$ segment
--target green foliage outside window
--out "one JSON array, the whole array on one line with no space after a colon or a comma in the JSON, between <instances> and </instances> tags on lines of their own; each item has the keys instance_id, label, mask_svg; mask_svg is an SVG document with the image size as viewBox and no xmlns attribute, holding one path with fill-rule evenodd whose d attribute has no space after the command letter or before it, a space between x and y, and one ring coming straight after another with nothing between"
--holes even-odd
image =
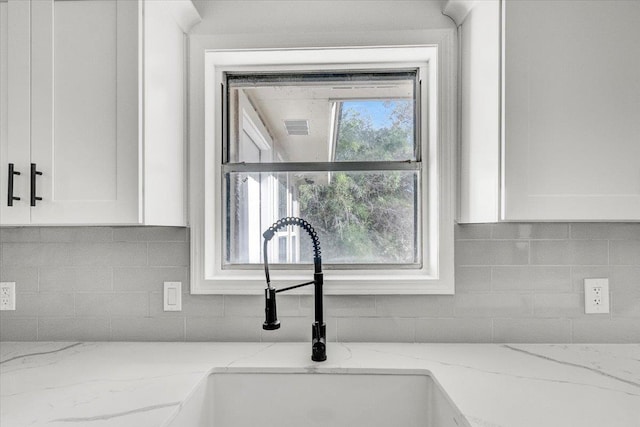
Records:
<instances>
[{"instance_id":1,"label":"green foliage outside window","mask_svg":"<svg viewBox=\"0 0 640 427\"><path fill-rule=\"evenodd\" d=\"M298 198L300 205L300 216L306 219L315 227L322 243L323 262L331 263L416 263L416 214L417 175L415 171L365 171L361 172L330 172L329 183L317 184L309 180L298 185ZM395 100L391 101L344 102L340 114L335 161L391 161L415 159L414 150L413 101ZM301 254L311 253L302 248Z\"/></svg>"}]
</instances>

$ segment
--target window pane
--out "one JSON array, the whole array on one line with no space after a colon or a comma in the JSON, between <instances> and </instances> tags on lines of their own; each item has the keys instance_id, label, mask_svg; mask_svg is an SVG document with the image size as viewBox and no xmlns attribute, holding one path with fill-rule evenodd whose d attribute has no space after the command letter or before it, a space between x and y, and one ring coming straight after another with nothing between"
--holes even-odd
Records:
<instances>
[{"instance_id":1,"label":"window pane","mask_svg":"<svg viewBox=\"0 0 640 427\"><path fill-rule=\"evenodd\" d=\"M258 161L266 163L277 162L323 162L346 161L415 160L415 101L416 71L396 72L363 72L320 74L234 75L227 76L229 111L229 143L227 147L227 163L255 162L255 158L250 158L242 148L243 133L248 133L264 154Z\"/></svg>"},{"instance_id":2,"label":"window pane","mask_svg":"<svg viewBox=\"0 0 640 427\"><path fill-rule=\"evenodd\" d=\"M279 243L278 260L279 263L286 263L287 261L287 238L286 236L282 236L278 238Z\"/></svg>"},{"instance_id":3,"label":"window pane","mask_svg":"<svg viewBox=\"0 0 640 427\"><path fill-rule=\"evenodd\" d=\"M227 200L228 210L227 226L229 231L227 245L229 265L249 263L260 264L262 260L262 232L278 219L279 209L274 205L276 198L269 195L279 193L279 183L288 181L296 200L297 212L290 210L286 216L298 216L305 219L315 228L321 243L323 263L336 265L353 264L409 264L417 267L419 263L420 231L418 227L419 209L419 175L417 171L359 171L355 172L300 172L260 173L262 193L252 193L248 189L257 174L237 172L225 174L229 183ZM282 263L286 257L288 263L312 263L312 243L304 231L297 230L282 230L270 241L269 258L271 263ZM260 230L256 232L256 223L260 223ZM247 222L246 216L253 218Z\"/></svg>"},{"instance_id":4,"label":"window pane","mask_svg":"<svg viewBox=\"0 0 640 427\"><path fill-rule=\"evenodd\" d=\"M340 103L340 111L337 128L337 137L335 161L398 161L414 159L413 147L414 133L414 105L413 100L367 100L363 101L345 101Z\"/></svg>"},{"instance_id":5,"label":"window pane","mask_svg":"<svg viewBox=\"0 0 640 427\"><path fill-rule=\"evenodd\" d=\"M278 217L280 218L288 216L288 202L287 181L285 180L283 181L278 181Z\"/></svg>"},{"instance_id":6,"label":"window pane","mask_svg":"<svg viewBox=\"0 0 640 427\"><path fill-rule=\"evenodd\" d=\"M228 201L229 208L234 213L227 218L227 231L230 236L234 236L233 240L234 244L228 246L226 259L234 263L261 263L261 252L263 224L260 213L265 206L264 195L261 190L263 181L261 172L233 176L228 183L233 199Z\"/></svg>"}]
</instances>

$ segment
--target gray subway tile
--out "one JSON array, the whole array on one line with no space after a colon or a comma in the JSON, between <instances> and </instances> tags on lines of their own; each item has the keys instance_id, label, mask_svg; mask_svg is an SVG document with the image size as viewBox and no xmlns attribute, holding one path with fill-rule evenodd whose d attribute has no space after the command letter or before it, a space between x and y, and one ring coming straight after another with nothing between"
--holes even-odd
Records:
<instances>
[{"instance_id":1,"label":"gray subway tile","mask_svg":"<svg viewBox=\"0 0 640 427\"><path fill-rule=\"evenodd\" d=\"M557 291L567 291L571 289L571 272L570 267L525 266L498 266L492 268L492 273L491 286L494 291L511 291L534 290Z\"/></svg>"},{"instance_id":2,"label":"gray subway tile","mask_svg":"<svg viewBox=\"0 0 640 427\"><path fill-rule=\"evenodd\" d=\"M11 243L3 245L3 261L5 265L46 266L62 267L67 266L99 266L146 265L147 259L147 249L145 243L97 243L76 242L72 243Z\"/></svg>"},{"instance_id":3,"label":"gray subway tile","mask_svg":"<svg viewBox=\"0 0 640 427\"><path fill-rule=\"evenodd\" d=\"M260 339L264 317L230 317L219 318L186 317L186 337L187 341L226 341L249 342L258 342Z\"/></svg>"},{"instance_id":4,"label":"gray subway tile","mask_svg":"<svg viewBox=\"0 0 640 427\"><path fill-rule=\"evenodd\" d=\"M305 316L306 309L301 306L301 296L293 294L279 294L277 298L277 312L278 316L283 317L288 317ZM264 296L262 296L262 309L261 313L264 313ZM251 313L250 316L256 315L255 313ZM325 295L325 302L327 297Z\"/></svg>"},{"instance_id":5,"label":"gray subway tile","mask_svg":"<svg viewBox=\"0 0 640 427\"><path fill-rule=\"evenodd\" d=\"M221 295L200 295L182 294L182 311L164 311L164 293L160 292L150 293L150 317L177 317L181 316L210 317L222 317L224 314L224 297ZM253 313L258 316L261 313Z\"/></svg>"},{"instance_id":6,"label":"gray subway tile","mask_svg":"<svg viewBox=\"0 0 640 427\"><path fill-rule=\"evenodd\" d=\"M2 260L3 268L7 266L43 266L47 265L54 266L65 266L70 264L70 249L68 244L60 243L4 243L2 246Z\"/></svg>"},{"instance_id":7,"label":"gray subway tile","mask_svg":"<svg viewBox=\"0 0 640 427\"><path fill-rule=\"evenodd\" d=\"M540 240L542 241L531 241L531 263L535 265L606 265L608 262L608 248L607 241L590 240L556 241Z\"/></svg>"},{"instance_id":8,"label":"gray subway tile","mask_svg":"<svg viewBox=\"0 0 640 427\"><path fill-rule=\"evenodd\" d=\"M611 273L610 288L612 293L623 293L640 295L640 266L615 266L611 268Z\"/></svg>"},{"instance_id":9,"label":"gray subway tile","mask_svg":"<svg viewBox=\"0 0 640 427\"><path fill-rule=\"evenodd\" d=\"M116 227L113 231L113 237L115 241L134 241L157 242L184 242L188 241L188 228L182 227L152 227L147 226L143 227Z\"/></svg>"},{"instance_id":10,"label":"gray subway tile","mask_svg":"<svg viewBox=\"0 0 640 427\"><path fill-rule=\"evenodd\" d=\"M628 241L610 241L610 265L635 265L640 266L640 240L630 240Z\"/></svg>"},{"instance_id":11,"label":"gray subway tile","mask_svg":"<svg viewBox=\"0 0 640 427\"><path fill-rule=\"evenodd\" d=\"M378 295L375 297L376 305L376 315L383 317L449 317L453 315L454 305L454 300L453 296L419 295Z\"/></svg>"},{"instance_id":12,"label":"gray subway tile","mask_svg":"<svg viewBox=\"0 0 640 427\"><path fill-rule=\"evenodd\" d=\"M330 295L324 297L324 311L327 317L335 317L375 316L376 312L376 304L375 297L371 295ZM301 314L311 317L314 315L314 298L311 294L310 296L301 296Z\"/></svg>"},{"instance_id":13,"label":"gray subway tile","mask_svg":"<svg viewBox=\"0 0 640 427\"><path fill-rule=\"evenodd\" d=\"M263 295L224 295L224 316L259 316L263 314L265 309L265 300ZM278 316L299 316L309 314L309 309L313 309L313 305L309 306L301 306L300 300L301 296L295 295L277 294L277 312ZM302 296L303 300L307 296Z\"/></svg>"},{"instance_id":14,"label":"gray subway tile","mask_svg":"<svg viewBox=\"0 0 640 427\"><path fill-rule=\"evenodd\" d=\"M566 239L569 235L569 225L557 223L500 223L493 225L492 234L492 239Z\"/></svg>"},{"instance_id":15,"label":"gray subway tile","mask_svg":"<svg viewBox=\"0 0 640 427\"><path fill-rule=\"evenodd\" d=\"M634 317L630 319L597 319L577 319L573 320L573 343L640 343L640 321Z\"/></svg>"},{"instance_id":16,"label":"gray subway tile","mask_svg":"<svg viewBox=\"0 0 640 427\"><path fill-rule=\"evenodd\" d=\"M134 243L119 242L115 243L73 243L69 245L71 265L78 266L141 266L147 264L147 247L145 243Z\"/></svg>"},{"instance_id":17,"label":"gray subway tile","mask_svg":"<svg viewBox=\"0 0 640 427\"><path fill-rule=\"evenodd\" d=\"M415 336L415 319L392 318L372 317L356 317L352 318L337 318L337 337L338 341L347 342L414 342Z\"/></svg>"},{"instance_id":18,"label":"gray subway tile","mask_svg":"<svg viewBox=\"0 0 640 427\"><path fill-rule=\"evenodd\" d=\"M38 326L39 340L44 341L108 341L110 338L110 322L109 318L103 317L90 317L86 318L70 317L40 317L38 320Z\"/></svg>"},{"instance_id":19,"label":"gray subway tile","mask_svg":"<svg viewBox=\"0 0 640 427\"><path fill-rule=\"evenodd\" d=\"M3 311L3 316L11 317L24 316L74 316L74 293L16 293L16 311Z\"/></svg>"},{"instance_id":20,"label":"gray subway tile","mask_svg":"<svg viewBox=\"0 0 640 427\"><path fill-rule=\"evenodd\" d=\"M77 293L76 296L75 312L77 316L138 316L143 317L149 315L149 301L147 293L97 293Z\"/></svg>"},{"instance_id":21,"label":"gray subway tile","mask_svg":"<svg viewBox=\"0 0 640 427\"><path fill-rule=\"evenodd\" d=\"M0 227L0 243L34 242L40 242L40 227Z\"/></svg>"},{"instance_id":22,"label":"gray subway tile","mask_svg":"<svg viewBox=\"0 0 640 427\"><path fill-rule=\"evenodd\" d=\"M515 241L467 240L456 242L456 249L457 265L462 266L485 265L524 265L528 264L529 252L529 241Z\"/></svg>"},{"instance_id":23,"label":"gray subway tile","mask_svg":"<svg viewBox=\"0 0 640 427\"><path fill-rule=\"evenodd\" d=\"M130 317L115 318L111 318L111 339L115 341L184 341L185 337L185 317L173 318Z\"/></svg>"},{"instance_id":24,"label":"gray subway tile","mask_svg":"<svg viewBox=\"0 0 640 427\"><path fill-rule=\"evenodd\" d=\"M491 290L491 267L487 266L480 267L474 266L467 267L463 266L458 266L455 270L455 293L484 292Z\"/></svg>"},{"instance_id":25,"label":"gray subway tile","mask_svg":"<svg viewBox=\"0 0 640 427\"><path fill-rule=\"evenodd\" d=\"M607 266L571 266L572 282L572 287L573 291L578 292L584 292L584 278L607 278L611 277L612 272L611 267Z\"/></svg>"},{"instance_id":26,"label":"gray subway tile","mask_svg":"<svg viewBox=\"0 0 640 427\"><path fill-rule=\"evenodd\" d=\"M112 271L111 267L40 267L39 272L39 289L46 292L57 291L110 291L112 288Z\"/></svg>"},{"instance_id":27,"label":"gray subway tile","mask_svg":"<svg viewBox=\"0 0 640 427\"><path fill-rule=\"evenodd\" d=\"M503 293L489 293L485 294L459 294L455 296L455 317L525 317L530 316L533 312L533 305L532 296L527 294Z\"/></svg>"},{"instance_id":28,"label":"gray subway tile","mask_svg":"<svg viewBox=\"0 0 640 427\"><path fill-rule=\"evenodd\" d=\"M224 295L224 312L225 316L259 316L264 313L265 305L264 296L260 295Z\"/></svg>"},{"instance_id":29,"label":"gray subway tile","mask_svg":"<svg viewBox=\"0 0 640 427\"><path fill-rule=\"evenodd\" d=\"M113 231L111 227L42 227L40 233L41 242L108 242L113 241Z\"/></svg>"},{"instance_id":30,"label":"gray subway tile","mask_svg":"<svg viewBox=\"0 0 640 427\"><path fill-rule=\"evenodd\" d=\"M8 318L2 317L0 321L0 341L38 341L38 321L36 317L28 318L20 317L22 318Z\"/></svg>"},{"instance_id":31,"label":"gray subway tile","mask_svg":"<svg viewBox=\"0 0 640 427\"><path fill-rule=\"evenodd\" d=\"M454 227L456 241L457 240L474 239L490 239L491 235L491 224L459 224Z\"/></svg>"},{"instance_id":32,"label":"gray subway tile","mask_svg":"<svg viewBox=\"0 0 640 427\"><path fill-rule=\"evenodd\" d=\"M189 266L189 246L187 243L179 242L154 242L148 244L149 248L149 266Z\"/></svg>"},{"instance_id":33,"label":"gray subway tile","mask_svg":"<svg viewBox=\"0 0 640 427\"><path fill-rule=\"evenodd\" d=\"M164 281L177 281L182 283L182 289L183 293L189 293L189 276L187 267L114 267L113 272L113 286L115 291L142 291L159 292L163 291Z\"/></svg>"},{"instance_id":34,"label":"gray subway tile","mask_svg":"<svg viewBox=\"0 0 640 427\"><path fill-rule=\"evenodd\" d=\"M567 319L494 319L493 324L494 342L501 343L569 343L571 340L571 321Z\"/></svg>"},{"instance_id":35,"label":"gray subway tile","mask_svg":"<svg viewBox=\"0 0 640 427\"><path fill-rule=\"evenodd\" d=\"M611 309L612 317L629 317L640 318L640 293L634 293L628 294L622 293L617 293L611 296ZM639 318L637 322L640 322Z\"/></svg>"},{"instance_id":36,"label":"gray subway tile","mask_svg":"<svg viewBox=\"0 0 640 427\"><path fill-rule=\"evenodd\" d=\"M571 225L571 239L599 239L622 240L640 240L640 223L576 223Z\"/></svg>"},{"instance_id":37,"label":"gray subway tile","mask_svg":"<svg viewBox=\"0 0 640 427\"><path fill-rule=\"evenodd\" d=\"M2 267L0 270L0 281L7 282L16 282L16 292L38 292L38 269L35 267Z\"/></svg>"},{"instance_id":38,"label":"gray subway tile","mask_svg":"<svg viewBox=\"0 0 640 427\"><path fill-rule=\"evenodd\" d=\"M534 295L534 315L537 317L568 318L581 317L585 315L584 310L584 294L576 293L543 293Z\"/></svg>"},{"instance_id":39,"label":"gray subway tile","mask_svg":"<svg viewBox=\"0 0 640 427\"><path fill-rule=\"evenodd\" d=\"M439 318L435 319L416 319L416 342L467 343L489 343L492 339L492 324L491 319L484 319Z\"/></svg>"}]
</instances>

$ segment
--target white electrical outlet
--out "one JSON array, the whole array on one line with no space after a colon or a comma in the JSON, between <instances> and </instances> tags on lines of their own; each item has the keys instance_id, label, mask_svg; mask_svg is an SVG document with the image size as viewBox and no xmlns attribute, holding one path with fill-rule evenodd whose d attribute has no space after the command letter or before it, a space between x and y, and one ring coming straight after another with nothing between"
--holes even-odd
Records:
<instances>
[{"instance_id":1,"label":"white electrical outlet","mask_svg":"<svg viewBox=\"0 0 640 427\"><path fill-rule=\"evenodd\" d=\"M16 310L15 295L15 282L0 282L0 310L12 310L10 311Z\"/></svg>"},{"instance_id":2,"label":"white electrical outlet","mask_svg":"<svg viewBox=\"0 0 640 427\"><path fill-rule=\"evenodd\" d=\"M181 311L181 303L182 297L181 282L164 282L164 311Z\"/></svg>"},{"instance_id":3,"label":"white electrical outlet","mask_svg":"<svg viewBox=\"0 0 640 427\"><path fill-rule=\"evenodd\" d=\"M590 314L597 314L608 313L610 312L609 305L609 282L607 278L591 278L589 279L584 279L585 297L585 313Z\"/></svg>"}]
</instances>

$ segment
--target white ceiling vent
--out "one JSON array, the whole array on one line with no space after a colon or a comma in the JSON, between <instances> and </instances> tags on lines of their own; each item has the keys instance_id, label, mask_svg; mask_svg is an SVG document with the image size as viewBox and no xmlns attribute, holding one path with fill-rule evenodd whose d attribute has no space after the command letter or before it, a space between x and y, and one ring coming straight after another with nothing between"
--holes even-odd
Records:
<instances>
[{"instance_id":1,"label":"white ceiling vent","mask_svg":"<svg viewBox=\"0 0 640 427\"><path fill-rule=\"evenodd\" d=\"M284 120L285 127L287 131L288 135L296 135L296 136L300 135L304 136L309 135L309 124L308 120Z\"/></svg>"}]
</instances>

